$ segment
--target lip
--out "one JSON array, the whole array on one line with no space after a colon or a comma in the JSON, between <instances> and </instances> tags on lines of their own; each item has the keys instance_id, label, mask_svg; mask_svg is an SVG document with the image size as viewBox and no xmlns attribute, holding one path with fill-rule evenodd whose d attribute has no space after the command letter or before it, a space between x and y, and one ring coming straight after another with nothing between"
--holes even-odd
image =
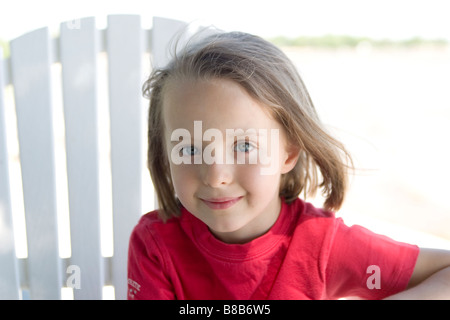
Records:
<instances>
[{"instance_id":1,"label":"lip","mask_svg":"<svg viewBox=\"0 0 450 320\"><path fill-rule=\"evenodd\" d=\"M209 208L217 210L229 208L235 204L243 198L242 196L238 197L231 197L217 198L205 199L201 199Z\"/></svg>"}]
</instances>

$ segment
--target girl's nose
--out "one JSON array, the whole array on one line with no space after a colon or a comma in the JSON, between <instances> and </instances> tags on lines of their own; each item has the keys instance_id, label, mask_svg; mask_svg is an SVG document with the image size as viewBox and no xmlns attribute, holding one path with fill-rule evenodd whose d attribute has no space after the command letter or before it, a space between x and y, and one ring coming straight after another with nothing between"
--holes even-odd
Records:
<instances>
[{"instance_id":1,"label":"girl's nose","mask_svg":"<svg viewBox=\"0 0 450 320\"><path fill-rule=\"evenodd\" d=\"M215 163L208 165L204 165L203 174L203 182L207 185L214 188L222 187L227 185L231 183L233 179L233 174L232 165L226 164L220 164Z\"/></svg>"}]
</instances>

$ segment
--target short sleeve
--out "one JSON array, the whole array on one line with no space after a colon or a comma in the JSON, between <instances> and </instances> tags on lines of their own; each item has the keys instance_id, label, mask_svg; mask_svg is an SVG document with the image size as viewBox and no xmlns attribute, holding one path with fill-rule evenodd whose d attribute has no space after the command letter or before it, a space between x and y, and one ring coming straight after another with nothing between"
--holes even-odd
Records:
<instances>
[{"instance_id":1,"label":"short sleeve","mask_svg":"<svg viewBox=\"0 0 450 320\"><path fill-rule=\"evenodd\" d=\"M148 227L146 221L145 215L134 229L130 238L128 256L128 300L171 300L175 299L174 291L170 282L164 271L165 269L164 260L158 245Z\"/></svg>"},{"instance_id":2,"label":"short sleeve","mask_svg":"<svg viewBox=\"0 0 450 320\"><path fill-rule=\"evenodd\" d=\"M414 245L395 241L385 236L373 233L365 228L357 225L349 227L345 225L341 219L336 219L336 229L328 260L326 272L326 285L328 298L333 299L352 296L367 299L381 299L405 290L412 275L420 249Z\"/></svg>"}]
</instances>

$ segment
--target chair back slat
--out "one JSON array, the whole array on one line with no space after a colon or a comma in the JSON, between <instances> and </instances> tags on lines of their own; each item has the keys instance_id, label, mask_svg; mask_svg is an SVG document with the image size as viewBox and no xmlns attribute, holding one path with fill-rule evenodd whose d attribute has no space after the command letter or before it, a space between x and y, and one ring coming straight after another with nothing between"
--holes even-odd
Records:
<instances>
[{"instance_id":1,"label":"chair back slat","mask_svg":"<svg viewBox=\"0 0 450 320\"><path fill-rule=\"evenodd\" d=\"M80 20L80 25L76 29L68 23L61 23L60 46L60 57L62 68L62 80L66 143L67 175L69 199L71 245L71 256L70 263L78 268L81 273L79 288L75 286L74 295L75 299L101 299L104 278L103 273L103 261L101 253L100 221L99 170L98 106L97 101L98 92L97 71L98 43L99 39L94 18L85 18Z\"/></svg>"},{"instance_id":2,"label":"chair back slat","mask_svg":"<svg viewBox=\"0 0 450 320\"><path fill-rule=\"evenodd\" d=\"M183 41L185 41L189 33L187 31L187 23L181 21L159 17L154 17L153 21L151 50L153 58L153 66L157 68L165 66L171 58L176 48L179 49L182 47Z\"/></svg>"},{"instance_id":3,"label":"chair back slat","mask_svg":"<svg viewBox=\"0 0 450 320\"><path fill-rule=\"evenodd\" d=\"M24 203L26 222L30 297L34 299L59 299L61 295L60 287L62 280L58 247L57 214L53 123L51 91L51 52L49 32L47 28L42 28L24 35L10 42L11 56L11 72L16 108Z\"/></svg>"},{"instance_id":4,"label":"chair back slat","mask_svg":"<svg viewBox=\"0 0 450 320\"><path fill-rule=\"evenodd\" d=\"M108 27L104 30L98 30L92 17L61 23L59 38L51 40L47 28L37 29L10 42L11 55L6 64L0 57L0 299L30 298L35 299L62 299L65 287L72 287L74 299L103 299L104 285L114 285L115 299L125 299L127 295L127 258L130 233L143 213L144 197L154 198L154 193L143 194L149 187L145 186L147 142L146 136L148 101L142 94L142 84L151 71L144 68L146 59L151 58L153 67L163 67L169 60L171 39L186 39L186 23L174 20L154 17L152 30L142 30L139 15L113 15L108 17ZM15 211L11 201L10 154L8 156L4 93L7 84L12 84L16 115L24 204L28 256L20 259L16 257L13 228ZM113 257L102 253L104 182L103 156L106 148L102 129L109 128L111 170ZM60 201L67 196L70 228L70 253L61 250L64 258L60 257L59 243L64 241L64 235L58 229L65 216ZM62 102L65 144L54 145L60 131L53 128ZM67 172L58 171L62 166L57 157L65 153ZM66 181L59 179L67 173L67 191L57 183ZM100 117L104 109L109 117Z\"/></svg>"},{"instance_id":5,"label":"chair back slat","mask_svg":"<svg viewBox=\"0 0 450 320\"><path fill-rule=\"evenodd\" d=\"M19 282L18 265L15 251L13 230L12 217L12 212L10 188L9 172L6 131L5 106L5 100L4 93L5 83L4 76L6 71L3 59L3 53L0 47L0 299L19 299Z\"/></svg>"},{"instance_id":6,"label":"chair back slat","mask_svg":"<svg viewBox=\"0 0 450 320\"><path fill-rule=\"evenodd\" d=\"M127 258L129 237L133 228L142 214L142 188L141 183L144 161L143 143L145 135L144 126L146 100L143 99L141 90L144 79L143 61L144 55L144 33L141 27L140 17L132 15L116 15L108 17L108 26L106 36L106 48L108 56L109 94L111 138L111 158L113 214L114 252L112 263L112 278L115 291L116 299L126 299L127 293Z\"/></svg>"}]
</instances>

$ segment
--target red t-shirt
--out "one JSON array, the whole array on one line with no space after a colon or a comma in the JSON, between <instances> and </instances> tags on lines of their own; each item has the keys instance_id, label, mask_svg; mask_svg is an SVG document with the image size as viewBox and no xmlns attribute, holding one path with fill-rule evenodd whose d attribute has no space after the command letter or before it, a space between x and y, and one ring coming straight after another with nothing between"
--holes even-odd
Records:
<instances>
[{"instance_id":1,"label":"red t-shirt","mask_svg":"<svg viewBox=\"0 0 450 320\"><path fill-rule=\"evenodd\" d=\"M419 247L394 241L384 236L375 234L360 226L347 227L341 219L299 199L290 204L283 203L278 219L267 233L245 244L226 244L213 236L206 225L183 208L179 218L171 218L164 224L154 211L143 216L135 228L130 238L128 269L128 299L334 299L342 297L357 296L366 299L380 299L404 290L412 274L419 251Z\"/></svg>"}]
</instances>

